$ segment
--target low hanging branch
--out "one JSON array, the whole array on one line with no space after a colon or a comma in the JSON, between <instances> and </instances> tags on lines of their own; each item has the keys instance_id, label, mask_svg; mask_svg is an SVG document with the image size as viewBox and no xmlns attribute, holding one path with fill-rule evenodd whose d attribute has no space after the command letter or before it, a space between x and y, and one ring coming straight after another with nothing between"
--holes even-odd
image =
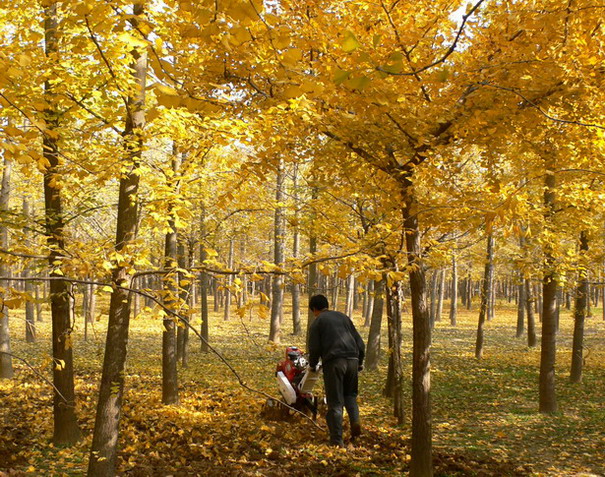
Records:
<instances>
[{"instance_id":1,"label":"low hanging branch","mask_svg":"<svg viewBox=\"0 0 605 477\"><path fill-rule=\"evenodd\" d=\"M68 404L68 401L52 382L34 368L28 361L21 357L14 354L8 352L0 351L0 354L4 354L23 362L26 366L45 382L50 385L66 404Z\"/></svg>"},{"instance_id":2,"label":"low hanging branch","mask_svg":"<svg viewBox=\"0 0 605 477\"><path fill-rule=\"evenodd\" d=\"M208 347L230 371L235 377L240 385L244 388L249 391L280 403L283 406L299 414L309 421L318 429L324 431L325 429L304 413L298 410L279 399L261 390L252 387L248 385L237 371L222 354L211 345L189 322L185 317L165 306L159 299L152 295L143 291L119 285L87 280L74 279L63 277L0 277L0 280L11 281L22 281L41 280L45 281L56 280L65 280L73 283L90 284L101 286L112 286L129 292L138 294L149 299L158 305L163 311L177 319L185 326L191 330L201 341L205 343ZM40 375L43 379L54 387L47 379ZM24 360L22 358L16 357L18 359ZM32 367L26 362L30 368Z\"/></svg>"}]
</instances>

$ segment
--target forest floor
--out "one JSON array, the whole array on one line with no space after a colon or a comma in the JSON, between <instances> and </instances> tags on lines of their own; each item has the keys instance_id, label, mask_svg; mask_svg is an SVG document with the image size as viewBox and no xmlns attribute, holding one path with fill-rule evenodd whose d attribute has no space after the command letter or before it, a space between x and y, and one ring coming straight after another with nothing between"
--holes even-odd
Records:
<instances>
[{"instance_id":1,"label":"forest floor","mask_svg":"<svg viewBox=\"0 0 605 477\"><path fill-rule=\"evenodd\" d=\"M327 434L299 415L285 420L272 420L262 412L267 397L244 389L216 355L201 352L199 342L191 335L188 367L180 369L180 406L161 405L161 321L140 315L132 321L127 368L127 384L121 427L118 475L127 476L389 476L406 474L410 458L411 317L404 315L404 339L406 424L396 427L391 402L381 396L386 373L386 356L377 371L361 373L360 404L364 433L359 441L343 450L327 447ZM437 322L433 337L432 368L433 435L436 476L572 476L605 475L605 323L599 308L586 324L584 377L581 384L569 384L570 351L573 326L570 312L563 310L558 338L557 391L560 412L550 417L537 412L540 349L527 347L524 340L514 338L516 314L514 304L499 304L495 318L486 325L484 358L479 362L473 357L477 310L460 310L456 328L444 320ZM20 361L15 360L16 378L0 382L0 475L78 476L86 473L104 346L106 316L101 317L88 341L83 340L83 323L76 323L74 345L78 414L85 438L71 449L52 446L51 388ZM212 342L251 387L274 396L278 394L273 372L287 345L303 345L304 339L289 335L290 321L285 320L282 346L267 345L268 321L257 317L224 321L221 314L211 315ZM16 312L11 319L13 353L27 360L39 372L50 379L50 327L48 315L38 326L38 341L34 344L24 343L23 317ZM369 330L361 326L358 312L354 317L364 338ZM325 427L323 416L317 422ZM199 316L192 323L199 327Z\"/></svg>"}]
</instances>

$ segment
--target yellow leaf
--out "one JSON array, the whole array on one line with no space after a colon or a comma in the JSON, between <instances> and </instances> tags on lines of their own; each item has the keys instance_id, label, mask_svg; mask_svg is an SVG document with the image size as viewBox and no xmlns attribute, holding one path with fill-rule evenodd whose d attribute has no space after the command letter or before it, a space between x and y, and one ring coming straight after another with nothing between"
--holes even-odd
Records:
<instances>
[{"instance_id":1,"label":"yellow leaf","mask_svg":"<svg viewBox=\"0 0 605 477\"><path fill-rule=\"evenodd\" d=\"M353 33L349 31L345 32L345 37L341 45L343 50L348 53L352 52L361 46L361 45Z\"/></svg>"}]
</instances>

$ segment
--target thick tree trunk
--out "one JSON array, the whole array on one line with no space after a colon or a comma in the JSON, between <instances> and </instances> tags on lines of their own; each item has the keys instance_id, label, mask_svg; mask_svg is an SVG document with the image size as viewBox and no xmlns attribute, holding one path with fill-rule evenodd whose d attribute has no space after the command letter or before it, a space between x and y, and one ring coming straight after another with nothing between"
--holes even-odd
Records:
<instances>
[{"instance_id":1,"label":"thick tree trunk","mask_svg":"<svg viewBox=\"0 0 605 477\"><path fill-rule=\"evenodd\" d=\"M556 396L555 383L556 337L556 313L557 283L554 258L548 244L545 249L545 273L543 278L541 356L539 386L539 410L543 413L555 413L558 409ZM556 184L554 172L548 170L545 181L544 201L547 222L552 221L555 211L555 188Z\"/></svg>"},{"instance_id":2,"label":"thick tree trunk","mask_svg":"<svg viewBox=\"0 0 605 477\"><path fill-rule=\"evenodd\" d=\"M53 401L54 426L53 439L54 444L72 444L78 441L81 436L75 411L75 395L74 388L71 315L70 311L70 284L62 280L51 280L50 291L52 327L53 367L53 381L56 388L63 396L55 391ZM45 84L45 96L50 107L45 113L47 133L43 136L43 154L48 163L44 176L44 188L47 244L50 250L49 257L50 277L62 277L61 263L64 252L64 229L62 200L58 177L59 157L57 132L59 127L58 114L52 106L55 101L51 83L49 80ZM49 57L58 55L58 29L57 6L53 5L45 10L45 52Z\"/></svg>"},{"instance_id":3,"label":"thick tree trunk","mask_svg":"<svg viewBox=\"0 0 605 477\"><path fill-rule=\"evenodd\" d=\"M449 318L451 326L456 326L457 322L457 312L458 290L458 280L457 265L456 254L455 251L452 255L452 277L450 305Z\"/></svg>"},{"instance_id":4,"label":"thick tree trunk","mask_svg":"<svg viewBox=\"0 0 605 477\"><path fill-rule=\"evenodd\" d=\"M286 231L285 216L283 202L285 198L285 167L282 159L278 166L276 182L276 193L275 197L276 203L274 219L274 264L278 267L282 267L285 260L285 239ZM273 276L272 291L271 321L270 326L269 341L276 343L280 343L281 337L281 326L283 309L284 293L284 274L276 274Z\"/></svg>"},{"instance_id":5,"label":"thick tree trunk","mask_svg":"<svg viewBox=\"0 0 605 477\"><path fill-rule=\"evenodd\" d=\"M367 348L365 366L369 371L377 369L379 362L381 347L381 336L382 320L384 301L384 279L379 281L374 281L373 302L373 306L369 333L367 341Z\"/></svg>"},{"instance_id":6,"label":"thick tree trunk","mask_svg":"<svg viewBox=\"0 0 605 477\"><path fill-rule=\"evenodd\" d=\"M426 279L424 266L421 260L422 251L420 237L420 230L418 221L417 206L411 181L406 179L404 183L404 197L405 207L403 211L405 238L407 252L411 298L413 330L412 419L411 461L410 470L411 477L429 477L433 476L432 451L432 419L430 385L430 354L431 332L426 296Z\"/></svg>"},{"instance_id":7,"label":"thick tree trunk","mask_svg":"<svg viewBox=\"0 0 605 477\"><path fill-rule=\"evenodd\" d=\"M487 238L487 246L486 259L484 271L484 277L482 282L480 310L479 315L476 339L475 354L476 359L481 359L482 357L484 340L484 326L488 310L489 302L489 297L490 277L492 269L493 259L493 246L494 242L493 237L490 232Z\"/></svg>"},{"instance_id":8,"label":"thick tree trunk","mask_svg":"<svg viewBox=\"0 0 605 477\"><path fill-rule=\"evenodd\" d=\"M119 433L119 424L124 387L124 367L126 356L130 315L130 292L117 286L130 283L129 266L117 264L112 273L113 291L111 295L106 342L101 383L88 470L88 477L107 477L115 474ZM126 150L128 157L124 164L125 171L120 179L115 249L119 252L135 238L137 223L137 198L140 174L138 170L143 144L141 132L145 125L144 109L147 62L146 51L133 50L133 73L138 87L135 96L128 99L129 111L126 122L124 136ZM136 26L144 12L143 3L135 3L132 20Z\"/></svg>"},{"instance_id":9,"label":"thick tree trunk","mask_svg":"<svg viewBox=\"0 0 605 477\"><path fill-rule=\"evenodd\" d=\"M588 286L588 273L586 255L588 251L588 240L586 232L582 231L580 235L580 248L581 260L579 268L579 278L576 293L574 312L574 327L571 368L570 377L570 382L575 383L581 382L583 369L583 352L584 330L584 325L587 314L586 306Z\"/></svg>"}]
</instances>

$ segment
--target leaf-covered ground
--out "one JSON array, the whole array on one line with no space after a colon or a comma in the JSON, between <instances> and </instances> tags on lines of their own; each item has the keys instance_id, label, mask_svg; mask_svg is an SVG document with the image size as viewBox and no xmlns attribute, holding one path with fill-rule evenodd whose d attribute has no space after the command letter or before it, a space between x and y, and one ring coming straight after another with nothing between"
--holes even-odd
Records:
<instances>
[{"instance_id":1,"label":"leaf-covered ground","mask_svg":"<svg viewBox=\"0 0 605 477\"><path fill-rule=\"evenodd\" d=\"M127 371L127 388L121 429L119 474L130 476L284 476L351 476L405 474L409 463L410 411L409 378L405 389L408 404L406 425L395 427L390 402L380 395L386 372L386 359L378 372L362 374L360 403L364 429L363 438L343 450L326 446L326 433L299 416L277 421L262 413L266 397L245 390L215 355L200 353L198 341L191 337L189 363L180 373L181 402L179 406L161 406L161 322L140 316L132 322ZM568 383L572 322L568 311L563 313L559 337L557 389L561 412L553 417L537 414L538 348L528 349L523 339L514 339L515 306L501 303L494 320L487 325L484 359L478 363L473 357L476 311L461 311L456 328L443 321L437 324L434 336L432 372L435 475L517 476L534 475L565 476L589 474L602 475L605 469L605 329L600 309L587 321L584 382L574 385ZM52 431L51 392L49 386L21 363L15 360L16 378L0 384L0 475L85 475L103 354L104 316L95 325L95 336L84 342L81 322L77 324L74 342L78 412L86 438L74 448L56 448L49 443ZM274 348L267 345L268 321L255 317L241 321L235 317L226 323L216 314L211 323L213 342L251 387L276 396L273 372L286 344L302 345L302 339L288 335L289 322L284 323L284 346ZM24 343L23 317L16 313L11 320L13 353L25 358L50 379L50 320L40 323L37 344ZM404 341L407 377L411 375L410 316L405 317ZM317 422L326 427L322 417Z\"/></svg>"}]
</instances>

